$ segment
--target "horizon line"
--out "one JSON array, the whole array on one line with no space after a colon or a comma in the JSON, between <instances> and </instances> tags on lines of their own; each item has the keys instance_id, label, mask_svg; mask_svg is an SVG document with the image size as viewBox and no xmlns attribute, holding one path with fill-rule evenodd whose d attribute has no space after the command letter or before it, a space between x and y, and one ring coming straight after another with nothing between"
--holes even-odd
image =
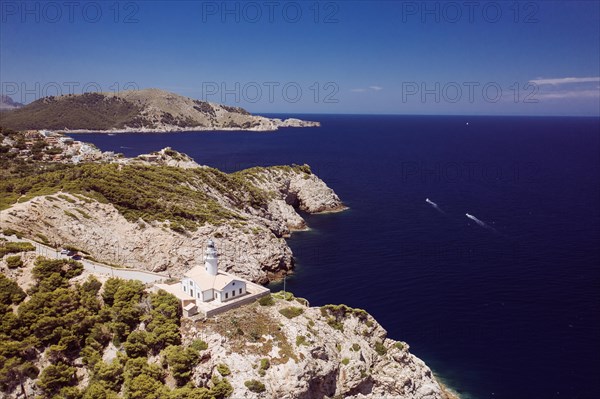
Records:
<instances>
[{"instance_id":1,"label":"horizon line","mask_svg":"<svg viewBox=\"0 0 600 399\"><path fill-rule=\"evenodd\" d=\"M270 115L335 115L358 116L445 116L468 117L551 117L562 117L585 118L600 118L600 114L596 115L583 115L561 114L556 115L538 114L430 114L424 113L426 114L380 113L349 113L345 112L335 113L313 112L264 112L254 111L250 113L255 116Z\"/></svg>"}]
</instances>

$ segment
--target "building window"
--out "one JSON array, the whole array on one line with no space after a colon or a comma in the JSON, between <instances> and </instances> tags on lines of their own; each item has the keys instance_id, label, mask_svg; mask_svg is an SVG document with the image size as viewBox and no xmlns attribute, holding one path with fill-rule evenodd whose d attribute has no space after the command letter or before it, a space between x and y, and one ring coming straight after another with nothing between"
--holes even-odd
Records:
<instances>
[{"instance_id":1,"label":"building window","mask_svg":"<svg viewBox=\"0 0 600 399\"><path fill-rule=\"evenodd\" d=\"M242 288L239 289L239 294L242 294Z\"/></svg>"},{"instance_id":2,"label":"building window","mask_svg":"<svg viewBox=\"0 0 600 399\"><path fill-rule=\"evenodd\" d=\"M193 290L190 289L190 294L193 298L194 293Z\"/></svg>"},{"instance_id":3,"label":"building window","mask_svg":"<svg viewBox=\"0 0 600 399\"><path fill-rule=\"evenodd\" d=\"M183 290L186 291L186 286L183 286Z\"/></svg>"},{"instance_id":4,"label":"building window","mask_svg":"<svg viewBox=\"0 0 600 399\"><path fill-rule=\"evenodd\" d=\"M235 284L235 282L233 282L232 285L233 287Z\"/></svg>"},{"instance_id":5,"label":"building window","mask_svg":"<svg viewBox=\"0 0 600 399\"><path fill-rule=\"evenodd\" d=\"M225 299L229 298L228 297L228 293L225 293Z\"/></svg>"}]
</instances>

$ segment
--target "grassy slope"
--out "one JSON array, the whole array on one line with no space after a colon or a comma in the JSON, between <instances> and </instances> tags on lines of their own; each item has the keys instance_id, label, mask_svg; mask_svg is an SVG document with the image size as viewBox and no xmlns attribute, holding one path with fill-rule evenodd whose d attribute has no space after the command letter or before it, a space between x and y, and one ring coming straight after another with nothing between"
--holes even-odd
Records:
<instances>
[{"instance_id":1,"label":"grassy slope","mask_svg":"<svg viewBox=\"0 0 600 399\"><path fill-rule=\"evenodd\" d=\"M78 96L67 96L60 99L53 97L44 98L34 102L20 109L8 112L3 112L0 116L2 126L17 130L34 129L90 129L105 130L113 128L120 128L126 125L135 126L136 119L141 111L141 108L128 101L119 98L109 97L94 93L88 93Z\"/></svg>"},{"instance_id":2,"label":"grassy slope","mask_svg":"<svg viewBox=\"0 0 600 399\"><path fill-rule=\"evenodd\" d=\"M32 174L24 177L11 177L0 182L0 209L5 209L18 201L23 202L36 196L53 194L62 191L85 195L103 202L112 203L129 221L135 221L141 218L146 221L170 221L192 230L205 223L220 224L228 221L243 220L243 216L235 211L248 207L259 208L266 208L268 199L271 194L250 183L263 169L258 168L231 174L227 174L212 168L182 169L176 167L104 164L84 164L67 166L63 169ZM233 209L228 209L219 204L206 188L227 199ZM306 173L306 166L293 167L282 166L273 168L300 173Z\"/></svg>"}]
</instances>

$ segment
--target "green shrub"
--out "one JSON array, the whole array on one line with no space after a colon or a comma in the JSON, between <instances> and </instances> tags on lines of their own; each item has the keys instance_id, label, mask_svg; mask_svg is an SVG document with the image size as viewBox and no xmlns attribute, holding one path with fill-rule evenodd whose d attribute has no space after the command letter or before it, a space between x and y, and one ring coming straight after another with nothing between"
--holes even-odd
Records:
<instances>
[{"instance_id":1,"label":"green shrub","mask_svg":"<svg viewBox=\"0 0 600 399\"><path fill-rule=\"evenodd\" d=\"M169 228L174 231L182 234L186 233L185 227L181 224L177 222L171 222Z\"/></svg>"},{"instance_id":2,"label":"green shrub","mask_svg":"<svg viewBox=\"0 0 600 399\"><path fill-rule=\"evenodd\" d=\"M270 306L274 305L274 302L273 297L269 294L258 299L258 303L262 306Z\"/></svg>"},{"instance_id":3,"label":"green shrub","mask_svg":"<svg viewBox=\"0 0 600 399\"><path fill-rule=\"evenodd\" d=\"M258 371L259 375L264 376L266 373L266 369L267 371L270 367L270 362L268 358L265 358L261 359L258 369Z\"/></svg>"},{"instance_id":4,"label":"green shrub","mask_svg":"<svg viewBox=\"0 0 600 399\"><path fill-rule=\"evenodd\" d=\"M168 389L161 381L157 380L151 376L142 373L130 381L126 381L126 392L124 397L127 399L160 399L165 398L168 393Z\"/></svg>"},{"instance_id":5,"label":"green shrub","mask_svg":"<svg viewBox=\"0 0 600 399\"><path fill-rule=\"evenodd\" d=\"M159 291L150 295L151 310L150 311L150 319L145 329L152 334L149 335L148 343L154 353L158 353L162 349L170 345L181 345L181 336L179 329L182 311L180 302L176 297L163 290ZM198 349L193 346L189 348L197 353Z\"/></svg>"},{"instance_id":6,"label":"green shrub","mask_svg":"<svg viewBox=\"0 0 600 399\"><path fill-rule=\"evenodd\" d=\"M303 335L298 335L296 338L296 345L299 346L304 345L308 345L306 341L306 337Z\"/></svg>"},{"instance_id":7,"label":"green shrub","mask_svg":"<svg viewBox=\"0 0 600 399\"><path fill-rule=\"evenodd\" d=\"M147 344L147 336L149 334L145 331L135 331L128 335L126 342L122 345L128 357L132 358L143 357L147 356L149 348Z\"/></svg>"},{"instance_id":8,"label":"green shrub","mask_svg":"<svg viewBox=\"0 0 600 399\"><path fill-rule=\"evenodd\" d=\"M35 261L33 271L32 269L32 274L38 282L40 282L45 279L52 277L53 274L57 274L61 277L67 280L80 275L83 271L83 265L79 262L69 259L49 259L42 257L38 257Z\"/></svg>"},{"instance_id":9,"label":"green shrub","mask_svg":"<svg viewBox=\"0 0 600 399\"><path fill-rule=\"evenodd\" d=\"M405 346L403 342L397 342L393 345L397 348L401 350L402 350L406 347Z\"/></svg>"},{"instance_id":10,"label":"green shrub","mask_svg":"<svg viewBox=\"0 0 600 399\"><path fill-rule=\"evenodd\" d=\"M6 258L6 263L8 268L10 269L14 269L19 268L23 266L23 262L21 257L20 255L16 255L14 256L10 256Z\"/></svg>"},{"instance_id":11,"label":"green shrub","mask_svg":"<svg viewBox=\"0 0 600 399\"><path fill-rule=\"evenodd\" d=\"M204 341L200 339L198 339L189 344L191 345L189 346L198 351L202 351L208 349L208 344Z\"/></svg>"},{"instance_id":12,"label":"green shrub","mask_svg":"<svg viewBox=\"0 0 600 399\"><path fill-rule=\"evenodd\" d=\"M375 351L381 356L385 355L387 353L387 349L383 343L379 341L378 340L375 344Z\"/></svg>"},{"instance_id":13,"label":"green shrub","mask_svg":"<svg viewBox=\"0 0 600 399\"><path fill-rule=\"evenodd\" d=\"M358 352L360 349L360 345L356 343L354 343L351 348L353 351Z\"/></svg>"},{"instance_id":14,"label":"green shrub","mask_svg":"<svg viewBox=\"0 0 600 399\"><path fill-rule=\"evenodd\" d=\"M63 194L58 194L57 197L66 201L73 204L77 201L68 196Z\"/></svg>"},{"instance_id":15,"label":"green shrub","mask_svg":"<svg viewBox=\"0 0 600 399\"><path fill-rule=\"evenodd\" d=\"M322 316L326 317L330 315L334 316L338 320L347 316L352 315L358 318L363 321L369 321L368 318L369 314L365 310L357 308L352 308L344 304L336 305L330 305L325 305L320 308Z\"/></svg>"},{"instance_id":16,"label":"green shrub","mask_svg":"<svg viewBox=\"0 0 600 399\"><path fill-rule=\"evenodd\" d=\"M34 251L35 249L34 245L28 242L4 242L0 244L0 258L8 254L17 253L23 252Z\"/></svg>"},{"instance_id":17,"label":"green shrub","mask_svg":"<svg viewBox=\"0 0 600 399\"><path fill-rule=\"evenodd\" d=\"M116 392L120 391L124 378L124 367L119 358L117 358L110 363L106 363L103 361L98 362L94 367L93 376L93 380L100 381L107 388Z\"/></svg>"},{"instance_id":18,"label":"green shrub","mask_svg":"<svg viewBox=\"0 0 600 399\"><path fill-rule=\"evenodd\" d=\"M233 392L233 388L229 382L226 378L219 379L216 375L213 375L211 381L214 386L210 389L208 399L213 397L217 399L221 399L229 397Z\"/></svg>"},{"instance_id":19,"label":"green shrub","mask_svg":"<svg viewBox=\"0 0 600 399\"><path fill-rule=\"evenodd\" d=\"M224 377L230 375L231 373L230 369L229 368L226 364L222 364L222 363L216 366L217 371Z\"/></svg>"},{"instance_id":20,"label":"green shrub","mask_svg":"<svg viewBox=\"0 0 600 399\"><path fill-rule=\"evenodd\" d=\"M6 236L10 236L14 235L19 239L21 239L23 237L22 233L19 232L11 228L6 228L2 230L2 233Z\"/></svg>"},{"instance_id":21,"label":"green shrub","mask_svg":"<svg viewBox=\"0 0 600 399\"><path fill-rule=\"evenodd\" d=\"M76 220L80 220L79 219L76 215L69 211L65 210L64 209L64 214Z\"/></svg>"},{"instance_id":22,"label":"green shrub","mask_svg":"<svg viewBox=\"0 0 600 399\"><path fill-rule=\"evenodd\" d=\"M343 322L336 320L337 319L333 317L329 317L327 321L327 324L333 328L338 330L342 332L344 331L344 326Z\"/></svg>"},{"instance_id":23,"label":"green shrub","mask_svg":"<svg viewBox=\"0 0 600 399\"><path fill-rule=\"evenodd\" d=\"M168 346L162 353L164 365L168 365L172 375L180 386L188 382L192 374L192 369L197 363L199 359L197 351L189 347L184 349L180 346Z\"/></svg>"},{"instance_id":24,"label":"green shrub","mask_svg":"<svg viewBox=\"0 0 600 399\"><path fill-rule=\"evenodd\" d=\"M57 393L61 388L69 386L75 385L77 381L75 375L76 369L60 362L55 365L49 365L43 370L37 383L41 390L49 396L52 396Z\"/></svg>"},{"instance_id":25,"label":"green shrub","mask_svg":"<svg viewBox=\"0 0 600 399\"><path fill-rule=\"evenodd\" d=\"M16 282L8 278L4 274L0 274L0 303L6 305L17 304L21 302L25 299L26 295Z\"/></svg>"},{"instance_id":26,"label":"green shrub","mask_svg":"<svg viewBox=\"0 0 600 399\"><path fill-rule=\"evenodd\" d=\"M350 359L348 358L343 358L341 362L344 365L348 365L350 361Z\"/></svg>"},{"instance_id":27,"label":"green shrub","mask_svg":"<svg viewBox=\"0 0 600 399\"><path fill-rule=\"evenodd\" d=\"M83 393L82 399L120 399L116 392L109 390L105 385L98 381L92 381L86 388Z\"/></svg>"},{"instance_id":28,"label":"green shrub","mask_svg":"<svg viewBox=\"0 0 600 399\"><path fill-rule=\"evenodd\" d=\"M290 319L294 318L303 314L304 310L303 308L290 306L290 307L283 308L279 310L280 313L287 318Z\"/></svg>"},{"instance_id":29,"label":"green shrub","mask_svg":"<svg viewBox=\"0 0 600 399\"><path fill-rule=\"evenodd\" d=\"M261 393L266 391L266 389L265 385L261 382L257 380L253 379L254 380L249 380L244 383L247 388L252 392L257 393Z\"/></svg>"},{"instance_id":30,"label":"green shrub","mask_svg":"<svg viewBox=\"0 0 600 399\"><path fill-rule=\"evenodd\" d=\"M81 209L77 208L75 208L75 212L76 211L86 219L91 219L91 217L88 213Z\"/></svg>"},{"instance_id":31,"label":"green shrub","mask_svg":"<svg viewBox=\"0 0 600 399\"><path fill-rule=\"evenodd\" d=\"M49 239L44 235L40 233L36 234L36 236L40 239L43 244L47 244L49 243Z\"/></svg>"}]
</instances>

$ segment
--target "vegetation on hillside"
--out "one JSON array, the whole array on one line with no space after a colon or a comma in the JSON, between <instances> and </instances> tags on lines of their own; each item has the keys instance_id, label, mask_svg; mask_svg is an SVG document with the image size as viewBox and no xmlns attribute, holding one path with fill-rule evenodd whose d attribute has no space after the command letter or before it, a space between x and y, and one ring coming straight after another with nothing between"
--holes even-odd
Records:
<instances>
[{"instance_id":1,"label":"vegetation on hillside","mask_svg":"<svg viewBox=\"0 0 600 399\"><path fill-rule=\"evenodd\" d=\"M68 280L81 274L83 268L80 263L70 260L50 260L39 256L32 271L36 283L27 294L14 282L0 273L0 391L6 394L16 391L23 394L27 380L34 380L41 398L55 399L138 398L174 399L223 398L230 396L233 390L227 379L214 374L208 386L197 387L190 381L191 369L199 359L201 351L207 349L206 343L197 340L188 346L181 346L180 323L181 308L177 299L164 291L148 294L141 283L111 278L103 285L93 277L80 284L73 284ZM103 361L104 352L111 343L120 349L110 361ZM170 389L164 382L169 374L176 380L178 388ZM82 360L90 380L82 379L78 357ZM158 363L150 361L148 356L158 356ZM49 363L39 363L42 358L48 359ZM143 320L146 329L139 329ZM42 368L39 364L49 364Z\"/></svg>"},{"instance_id":2,"label":"vegetation on hillside","mask_svg":"<svg viewBox=\"0 0 600 399\"><path fill-rule=\"evenodd\" d=\"M33 102L22 108L2 114L2 125L16 130L37 129L51 129L55 130L66 129L84 129L105 130L113 128L121 128L127 125L133 127L141 127L142 123L139 117L142 108L133 103L118 97L104 95L97 93L85 93L81 95L67 95L59 98L52 96L43 98Z\"/></svg>"},{"instance_id":3,"label":"vegetation on hillside","mask_svg":"<svg viewBox=\"0 0 600 399\"><path fill-rule=\"evenodd\" d=\"M36 250L32 243L24 242L8 242L2 241L0 244L0 259L7 254L13 254L23 252L32 251Z\"/></svg>"},{"instance_id":4,"label":"vegetation on hillside","mask_svg":"<svg viewBox=\"0 0 600 399\"><path fill-rule=\"evenodd\" d=\"M58 130L67 129L108 130L112 129L156 127L161 124L183 127L214 126L250 128L261 124L245 110L238 107L220 106L229 113L247 116L238 123L230 118L218 116L210 103L198 100L194 100L163 91L150 89L131 92L123 92L121 96L101 93L85 93L78 95L51 96L40 99L18 109L1 113L3 126L15 129L45 129ZM188 109L191 104L194 111Z\"/></svg>"},{"instance_id":5,"label":"vegetation on hillside","mask_svg":"<svg viewBox=\"0 0 600 399\"><path fill-rule=\"evenodd\" d=\"M211 167L186 169L175 167L152 165L81 164L79 165L63 165L57 170L45 171L32 168L31 173L23 176L8 176L0 182L0 209L5 209L16 202L23 202L36 196L51 195L61 191L82 195L93 198L101 202L113 204L129 221L136 221L140 218L147 222L158 221L169 221L172 229L181 232L192 230L205 223L220 224L228 221L245 219L235 209L243 210L248 207L257 208L266 208L268 200L272 194L255 186L257 179L262 181L269 170L310 174L310 169L307 165L297 166L275 166L267 168L253 168L234 173L227 174ZM215 198L216 194L227 199L231 209L219 204ZM86 218L86 214L81 214L81 218ZM79 220L78 215L72 214Z\"/></svg>"},{"instance_id":6,"label":"vegetation on hillside","mask_svg":"<svg viewBox=\"0 0 600 399\"><path fill-rule=\"evenodd\" d=\"M266 207L268 194L257 188L241 175L224 173L212 168L181 169L177 167L104 164L85 164L71 166L58 171L34 174L24 177L10 178L0 182L0 209L4 209L18 201L24 201L36 196L56 194L59 190L89 196L101 202L113 204L128 220L135 221L140 218L146 221L169 221L191 230L206 222L217 224L230 220L242 220L242 216L220 205L208 192L216 192L227 198L233 208L243 209L248 206L256 208Z\"/></svg>"}]
</instances>

